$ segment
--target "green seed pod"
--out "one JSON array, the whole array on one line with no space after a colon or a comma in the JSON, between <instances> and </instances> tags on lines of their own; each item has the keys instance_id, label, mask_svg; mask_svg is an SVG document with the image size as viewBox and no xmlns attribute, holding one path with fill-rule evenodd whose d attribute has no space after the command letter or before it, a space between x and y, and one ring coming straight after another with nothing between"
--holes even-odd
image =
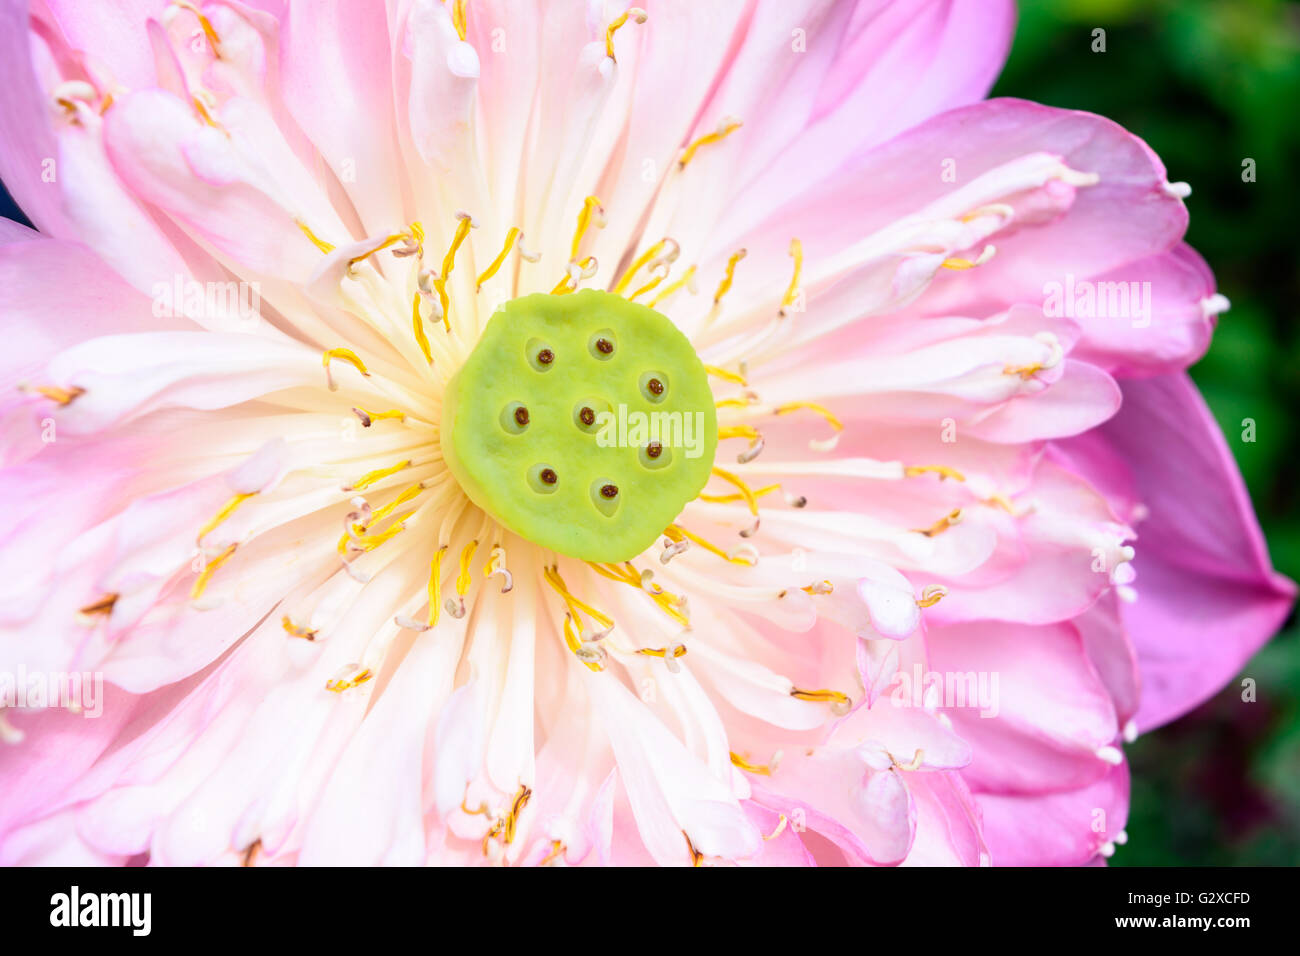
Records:
<instances>
[{"instance_id":1,"label":"green seed pod","mask_svg":"<svg viewBox=\"0 0 1300 956\"><path fill-rule=\"evenodd\" d=\"M567 295L535 294L512 300L494 314L474 350L450 382L445 395L441 427L442 452L466 495L511 532L558 553L589 561L620 562L641 554L699 493L710 476L717 440L716 410L706 371L685 336L661 313L604 291L586 290Z\"/></svg>"}]
</instances>

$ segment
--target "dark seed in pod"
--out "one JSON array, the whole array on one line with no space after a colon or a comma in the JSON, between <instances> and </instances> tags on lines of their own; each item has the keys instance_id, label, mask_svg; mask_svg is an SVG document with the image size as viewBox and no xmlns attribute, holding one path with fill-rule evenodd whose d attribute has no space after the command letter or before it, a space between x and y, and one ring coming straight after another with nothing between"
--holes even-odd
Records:
<instances>
[{"instance_id":1,"label":"dark seed in pod","mask_svg":"<svg viewBox=\"0 0 1300 956\"><path fill-rule=\"evenodd\" d=\"M612 484L606 484L601 487L600 492L603 497L607 499L614 499L618 494L618 487Z\"/></svg>"},{"instance_id":2,"label":"dark seed in pod","mask_svg":"<svg viewBox=\"0 0 1300 956\"><path fill-rule=\"evenodd\" d=\"M520 406L514 411L514 418L517 424L521 426L525 426L528 425L530 420L529 413L526 407Z\"/></svg>"},{"instance_id":3,"label":"dark seed in pod","mask_svg":"<svg viewBox=\"0 0 1300 956\"><path fill-rule=\"evenodd\" d=\"M547 484L556 484L558 477L554 470L549 468L544 468L539 475L541 481Z\"/></svg>"},{"instance_id":4,"label":"dark seed in pod","mask_svg":"<svg viewBox=\"0 0 1300 956\"><path fill-rule=\"evenodd\" d=\"M554 360L554 352L548 348L544 348L538 352L537 359L538 362L543 365L550 365Z\"/></svg>"},{"instance_id":5,"label":"dark seed in pod","mask_svg":"<svg viewBox=\"0 0 1300 956\"><path fill-rule=\"evenodd\" d=\"M650 392L655 395L662 395L665 389L664 385L658 378L651 378L647 383L647 387Z\"/></svg>"},{"instance_id":6,"label":"dark seed in pod","mask_svg":"<svg viewBox=\"0 0 1300 956\"><path fill-rule=\"evenodd\" d=\"M647 445L646 450L647 456L652 459L656 459L660 457L664 448L661 443L657 441L652 441Z\"/></svg>"},{"instance_id":7,"label":"dark seed in pod","mask_svg":"<svg viewBox=\"0 0 1300 956\"><path fill-rule=\"evenodd\" d=\"M595 344L598 351L605 355L612 354L614 347L613 343L604 338L599 338Z\"/></svg>"},{"instance_id":8,"label":"dark seed in pod","mask_svg":"<svg viewBox=\"0 0 1300 956\"><path fill-rule=\"evenodd\" d=\"M582 424L590 426L595 422L595 412L589 407L583 407L579 413L579 418Z\"/></svg>"}]
</instances>

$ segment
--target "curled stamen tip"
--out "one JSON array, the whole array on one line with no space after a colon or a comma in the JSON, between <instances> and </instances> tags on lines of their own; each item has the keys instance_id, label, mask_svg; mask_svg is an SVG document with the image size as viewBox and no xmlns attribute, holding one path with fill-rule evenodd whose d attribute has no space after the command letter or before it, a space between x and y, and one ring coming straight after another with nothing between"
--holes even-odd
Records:
<instances>
[{"instance_id":1,"label":"curled stamen tip","mask_svg":"<svg viewBox=\"0 0 1300 956\"><path fill-rule=\"evenodd\" d=\"M458 210L455 214L455 218L458 220L464 220L469 222L471 228L479 228L479 224L468 211L462 210Z\"/></svg>"},{"instance_id":2,"label":"curled stamen tip","mask_svg":"<svg viewBox=\"0 0 1300 956\"><path fill-rule=\"evenodd\" d=\"M747 463L755 459L763 450L765 446L765 441L761 435L753 440L748 448L743 452L737 455L736 462L742 464Z\"/></svg>"},{"instance_id":3,"label":"curled stamen tip","mask_svg":"<svg viewBox=\"0 0 1300 956\"><path fill-rule=\"evenodd\" d=\"M941 585L929 585L922 589L921 597L915 601L919 608L929 608L936 604L948 594L948 589Z\"/></svg>"},{"instance_id":4,"label":"curled stamen tip","mask_svg":"<svg viewBox=\"0 0 1300 956\"><path fill-rule=\"evenodd\" d=\"M662 564L667 565L672 558L688 549L690 545L689 541L685 540L677 542L672 542L666 539L665 549L660 556L660 560Z\"/></svg>"},{"instance_id":5,"label":"curled stamen tip","mask_svg":"<svg viewBox=\"0 0 1300 956\"><path fill-rule=\"evenodd\" d=\"M1200 303L1203 315L1207 318L1209 318L1230 310L1231 304L1228 298L1221 294L1216 293L1206 298L1202 299Z\"/></svg>"},{"instance_id":6,"label":"curled stamen tip","mask_svg":"<svg viewBox=\"0 0 1300 956\"><path fill-rule=\"evenodd\" d=\"M466 608L463 599L454 599L449 597L445 602L444 607L449 616L458 620L464 618L466 613Z\"/></svg>"},{"instance_id":7,"label":"curled stamen tip","mask_svg":"<svg viewBox=\"0 0 1300 956\"><path fill-rule=\"evenodd\" d=\"M747 538L751 537L758 532L760 524L760 519L756 517L752 525L744 529L740 530L739 535L742 537Z\"/></svg>"},{"instance_id":8,"label":"curled stamen tip","mask_svg":"<svg viewBox=\"0 0 1300 956\"><path fill-rule=\"evenodd\" d=\"M1109 744L1099 748L1095 752L1097 757L1106 763L1115 766L1122 764L1124 759L1122 751L1116 747Z\"/></svg>"},{"instance_id":9,"label":"curled stamen tip","mask_svg":"<svg viewBox=\"0 0 1300 956\"><path fill-rule=\"evenodd\" d=\"M1068 185L1075 186L1090 186L1095 185L1101 181L1101 176L1096 173L1078 171L1062 164L1056 178Z\"/></svg>"},{"instance_id":10,"label":"curled stamen tip","mask_svg":"<svg viewBox=\"0 0 1300 956\"><path fill-rule=\"evenodd\" d=\"M25 738L25 733L21 730L13 726L8 720L2 709L0 709L0 741L6 744L12 745L16 745L22 742Z\"/></svg>"},{"instance_id":11,"label":"curled stamen tip","mask_svg":"<svg viewBox=\"0 0 1300 956\"><path fill-rule=\"evenodd\" d=\"M594 664L602 664L606 657L606 652L600 647L592 642L583 642L574 652L576 657L585 663Z\"/></svg>"},{"instance_id":12,"label":"curled stamen tip","mask_svg":"<svg viewBox=\"0 0 1300 956\"><path fill-rule=\"evenodd\" d=\"M788 505L793 508L801 509L807 506L808 500L806 496L802 495L795 495L787 493L785 497Z\"/></svg>"},{"instance_id":13,"label":"curled stamen tip","mask_svg":"<svg viewBox=\"0 0 1300 956\"><path fill-rule=\"evenodd\" d=\"M524 244L524 234L522 231L518 234L517 241L517 245L520 257L526 261L531 263L535 263L539 261L542 253L529 251Z\"/></svg>"},{"instance_id":14,"label":"curled stamen tip","mask_svg":"<svg viewBox=\"0 0 1300 956\"><path fill-rule=\"evenodd\" d=\"M431 629L429 625L415 620L404 614L399 614L394 617L394 623L401 628L417 632L423 632Z\"/></svg>"},{"instance_id":15,"label":"curled stamen tip","mask_svg":"<svg viewBox=\"0 0 1300 956\"><path fill-rule=\"evenodd\" d=\"M1166 182L1163 186L1163 192L1172 198L1181 199L1187 199L1192 193L1192 189L1189 183L1183 182Z\"/></svg>"},{"instance_id":16,"label":"curled stamen tip","mask_svg":"<svg viewBox=\"0 0 1300 956\"><path fill-rule=\"evenodd\" d=\"M753 545L745 544L728 553L727 558L733 561L740 560L752 566L757 565L759 561L759 553Z\"/></svg>"}]
</instances>

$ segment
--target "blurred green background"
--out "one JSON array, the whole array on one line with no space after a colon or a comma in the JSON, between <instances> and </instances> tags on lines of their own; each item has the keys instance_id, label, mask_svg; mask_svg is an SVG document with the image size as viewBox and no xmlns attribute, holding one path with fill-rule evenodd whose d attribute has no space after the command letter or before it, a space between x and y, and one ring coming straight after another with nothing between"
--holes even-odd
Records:
<instances>
[{"instance_id":1,"label":"blurred green background","mask_svg":"<svg viewBox=\"0 0 1300 956\"><path fill-rule=\"evenodd\" d=\"M1163 159L1171 180L1191 183L1189 242L1207 259L1232 307L1220 320L1209 354L1192 371L1237 456L1279 571L1300 580L1300 469L1295 452L1300 435L1300 156L1300 4L1278 0L1020 0L1020 20L1010 60L993 93L1105 114L1145 139ZM1294 614L1284 629L1241 673L1257 680L1258 702L1245 704L1235 683L1184 719L1144 737L1129 749L1134 779L1128 843L1112 858L1112 865L1300 865L1300 628ZM1241 441L1244 418L1257 422L1255 443ZM1242 182L1242 162L1256 161L1256 182ZM1105 52L1093 52L1094 29L1105 30Z\"/></svg>"}]
</instances>

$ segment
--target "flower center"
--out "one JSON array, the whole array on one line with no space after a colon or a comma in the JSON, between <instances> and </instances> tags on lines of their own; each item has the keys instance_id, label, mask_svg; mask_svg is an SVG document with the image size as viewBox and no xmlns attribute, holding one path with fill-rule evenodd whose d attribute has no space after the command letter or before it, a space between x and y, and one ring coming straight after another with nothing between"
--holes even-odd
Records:
<instances>
[{"instance_id":1,"label":"flower center","mask_svg":"<svg viewBox=\"0 0 1300 956\"><path fill-rule=\"evenodd\" d=\"M589 561L622 562L644 552L708 482L717 440L716 412L707 373L686 337L661 313L608 292L585 290L569 295L535 294L511 300L493 316L476 346L449 384L444 399L441 428L442 454L468 497L505 527L524 538L558 553Z\"/></svg>"}]
</instances>

